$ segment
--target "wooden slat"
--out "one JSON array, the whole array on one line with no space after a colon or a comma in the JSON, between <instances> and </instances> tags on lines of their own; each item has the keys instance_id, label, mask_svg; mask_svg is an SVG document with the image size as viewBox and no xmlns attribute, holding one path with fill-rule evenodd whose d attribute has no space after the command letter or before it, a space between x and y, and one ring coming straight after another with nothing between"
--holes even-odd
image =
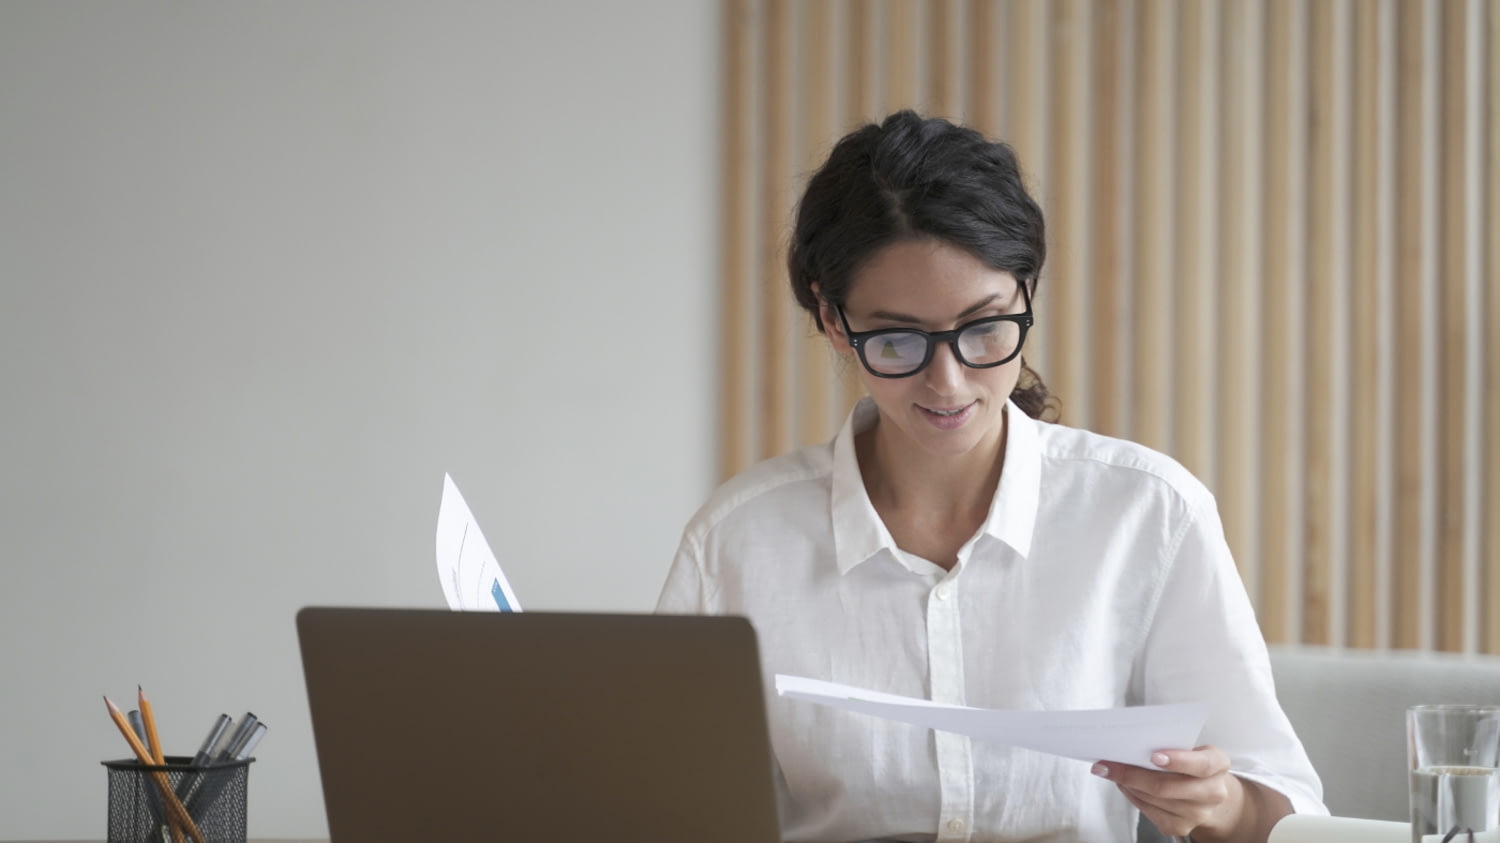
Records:
<instances>
[{"instance_id":1,"label":"wooden slat","mask_svg":"<svg viewBox=\"0 0 1500 843\"><path fill-rule=\"evenodd\" d=\"M957 65L960 58L955 5L955 0L928 0L927 9L929 13L928 24L927 76L928 90L926 100L927 114L963 121L959 88L959 73Z\"/></svg>"},{"instance_id":2,"label":"wooden slat","mask_svg":"<svg viewBox=\"0 0 1500 843\"><path fill-rule=\"evenodd\" d=\"M1350 555L1348 643L1353 647L1379 647L1378 617L1383 608L1378 603L1375 556L1384 539L1378 505L1379 426L1381 422L1379 347L1384 338L1376 329L1382 294L1378 284L1380 236L1377 209L1380 201L1382 173L1379 166L1379 6L1373 2L1355 4L1353 96L1353 214L1352 286L1347 306L1351 312L1352 350L1350 388Z\"/></svg>"},{"instance_id":3,"label":"wooden slat","mask_svg":"<svg viewBox=\"0 0 1500 843\"><path fill-rule=\"evenodd\" d=\"M1266 35L1264 10L1259 0L1235 0L1225 5L1220 35L1220 54L1225 57L1221 87L1224 93L1219 170L1224 174L1221 216L1218 237L1222 240L1223 278L1218 318L1219 338L1217 415L1220 446L1218 496L1226 537L1234 552L1245 584L1262 617L1271 610L1263 583L1264 547L1259 521L1262 498L1258 436L1265 405L1260 396L1262 358L1266 351L1260 290L1265 282L1263 232L1269 215L1265 210L1264 150Z\"/></svg>"},{"instance_id":4,"label":"wooden slat","mask_svg":"<svg viewBox=\"0 0 1500 843\"><path fill-rule=\"evenodd\" d=\"M1062 419L1071 424L1079 423L1074 416L1072 396L1063 391L1055 375L1051 349L1054 345L1055 319L1052 282L1055 277L1055 255L1062 246L1050 227L1052 223L1051 189L1048 180L1051 165L1048 128L1052 111L1049 64L1051 30L1048 0L1013 0L1010 10L1010 23L1003 51L1005 59L1004 78L1012 117L1008 120L1007 141L1015 148L1027 187L1047 215L1049 256L1043 272L1036 303L1036 327L1028 334L1024 356L1028 364L1038 371L1054 393L1060 397Z\"/></svg>"},{"instance_id":5,"label":"wooden slat","mask_svg":"<svg viewBox=\"0 0 1500 843\"><path fill-rule=\"evenodd\" d=\"M1007 136L1018 155L1024 174L1031 179L1027 186L1041 203L1045 212L1050 206L1046 177L1051 168L1049 128L1052 108L1050 63L1052 34L1050 0L1012 0L1010 8L1010 25L1006 33L1007 41L1003 48L1006 61L1003 73L1013 117L1008 123ZM1055 241L1049 234L1049 247Z\"/></svg>"},{"instance_id":6,"label":"wooden slat","mask_svg":"<svg viewBox=\"0 0 1500 843\"><path fill-rule=\"evenodd\" d=\"M880 54L877 21L872 12L872 3L860 2L848 3L847 67L844 76L846 88L845 96L848 118L845 122L845 132L882 117L877 90L873 82L877 77L878 68L874 65L875 55ZM865 393L859 375L859 364L850 357L846 357L837 369L840 396L838 416L840 420Z\"/></svg>"},{"instance_id":7,"label":"wooden slat","mask_svg":"<svg viewBox=\"0 0 1500 843\"><path fill-rule=\"evenodd\" d=\"M791 83L793 77L792 18L788 0L768 0L765 9L764 70L766 78L762 176L764 201L761 231L762 272L760 297L762 310L760 392L762 427L759 458L765 458L786 452L792 444L790 361L790 324L782 246L791 208L793 101Z\"/></svg>"},{"instance_id":8,"label":"wooden slat","mask_svg":"<svg viewBox=\"0 0 1500 843\"><path fill-rule=\"evenodd\" d=\"M1273 0L1270 7L1268 73L1267 145L1266 260L1261 339L1264 345L1262 462L1264 469L1262 532L1264 536L1263 585L1266 590L1268 636L1275 641L1298 641L1302 608L1299 598L1304 555L1301 514L1304 480L1305 440L1300 398L1305 394L1304 374L1307 277L1307 227L1308 137L1308 6L1294 0Z\"/></svg>"},{"instance_id":9,"label":"wooden slat","mask_svg":"<svg viewBox=\"0 0 1500 843\"><path fill-rule=\"evenodd\" d=\"M802 90L800 123L803 155L802 174L811 174L826 157L832 142L837 103L833 70L834 36L831 4L826 1L802 5L801 69L799 86ZM801 339L797 351L799 399L798 445L827 440L833 433L832 404L833 380L831 376L829 347L824 336L816 331L810 317L804 317L799 309L794 331ZM797 179L799 185L805 184L805 177Z\"/></svg>"},{"instance_id":10,"label":"wooden slat","mask_svg":"<svg viewBox=\"0 0 1500 843\"><path fill-rule=\"evenodd\" d=\"M999 0L970 0L967 6L968 17L965 26L968 36L967 112L969 123L990 138L1002 138L1002 106L1000 99L1002 88L998 83L997 46L1001 36Z\"/></svg>"},{"instance_id":11,"label":"wooden slat","mask_svg":"<svg viewBox=\"0 0 1500 843\"><path fill-rule=\"evenodd\" d=\"M878 118L875 87L872 83L876 76L876 70L873 64L877 36L874 17L871 13L871 4L867 2L852 2L847 4L848 52L847 70L844 76L847 85L846 98L851 114L845 125L846 131Z\"/></svg>"},{"instance_id":12,"label":"wooden slat","mask_svg":"<svg viewBox=\"0 0 1500 843\"><path fill-rule=\"evenodd\" d=\"M750 218L753 195L753 162L748 140L751 134L753 14L752 0L728 0L725 6L724 29L725 55L722 122L724 127L725 143L720 179L724 192L721 215L722 293L719 320L721 380L720 405L721 427L718 469L721 480L742 471L751 459L748 354L751 333L746 316L752 295Z\"/></svg>"},{"instance_id":13,"label":"wooden slat","mask_svg":"<svg viewBox=\"0 0 1500 843\"><path fill-rule=\"evenodd\" d=\"M1051 6L1054 33L1051 45L1051 70L1055 83L1049 132L1051 145L1056 152L1048 178L1053 187L1048 220L1049 236L1054 245L1049 326L1053 337L1050 377L1058 390L1069 397L1074 424L1090 426L1086 369L1089 327L1083 292L1088 276L1089 236L1087 140L1090 132L1091 103L1088 72L1089 30L1088 10L1080 0L1060 0Z\"/></svg>"},{"instance_id":14,"label":"wooden slat","mask_svg":"<svg viewBox=\"0 0 1500 843\"><path fill-rule=\"evenodd\" d=\"M1438 616L1441 612L1437 580L1440 561L1437 556L1440 525L1438 503L1441 492L1441 478L1439 469L1441 424L1439 361L1441 352L1441 267L1442 253L1440 223L1442 194L1441 181L1442 134L1438 125L1442 114L1441 78L1442 0L1425 0L1421 5L1421 86L1422 90L1421 151L1420 239L1422 248L1417 286L1424 291L1418 347L1420 370L1418 403L1422 410L1422 435L1419 443L1422 472L1420 488L1421 562L1421 589L1419 600L1422 614L1423 650L1438 647Z\"/></svg>"},{"instance_id":15,"label":"wooden slat","mask_svg":"<svg viewBox=\"0 0 1500 843\"><path fill-rule=\"evenodd\" d=\"M1177 159L1174 111L1177 95L1178 4L1169 0L1142 0L1137 51L1140 62L1136 108L1135 216L1141 221L1136 238L1136 260L1133 274L1135 318L1131 359L1133 405L1127 436L1149 447L1171 452L1171 428L1168 410L1172 346L1177 321L1172 292L1177 278L1173 264L1173 231L1167 221L1173 220Z\"/></svg>"},{"instance_id":16,"label":"wooden slat","mask_svg":"<svg viewBox=\"0 0 1500 843\"><path fill-rule=\"evenodd\" d=\"M1331 168L1336 166L1330 127L1334 99L1332 57L1328 48L1333 36L1332 2L1310 3L1310 117L1307 130L1310 151L1308 197L1308 273L1305 291L1305 355L1300 362L1306 386L1301 401L1307 432L1303 477L1303 496L1290 539L1301 544L1304 555L1300 587L1302 624L1295 640L1328 645L1329 584L1329 535L1331 505L1329 485L1332 469L1330 449L1332 374L1330 364L1334 346L1330 330L1332 308L1332 280L1326 275L1331 269L1334 225Z\"/></svg>"},{"instance_id":17,"label":"wooden slat","mask_svg":"<svg viewBox=\"0 0 1500 843\"><path fill-rule=\"evenodd\" d=\"M1305 604L1302 600L1306 551L1302 514L1305 499L1307 447L1305 416L1301 404L1306 394L1307 328L1310 245L1306 236L1309 225L1310 141L1311 49L1309 39L1312 4L1291 0L1288 10L1289 55L1291 59L1285 105L1287 166L1285 188L1283 264L1278 284L1268 285L1268 293L1280 286L1280 295L1274 295L1281 310L1273 317L1284 323L1287 343L1281 367L1271 372L1290 395L1303 397L1280 402L1276 411L1283 447L1268 450L1264 457L1283 466L1284 491L1275 535L1282 544L1287 589L1285 593L1287 641L1299 641Z\"/></svg>"},{"instance_id":18,"label":"wooden slat","mask_svg":"<svg viewBox=\"0 0 1500 843\"><path fill-rule=\"evenodd\" d=\"M1465 125L1464 114L1467 81L1464 73L1466 41L1464 3L1454 2L1439 6L1442 20L1441 49L1440 200L1439 204L1440 266L1437 294L1440 305L1438 410L1439 446L1438 480L1437 567L1438 596L1442 608L1437 617L1438 648L1447 651L1463 651L1465 622L1465 481L1467 456L1465 431L1466 379L1466 306L1464 260Z\"/></svg>"},{"instance_id":19,"label":"wooden slat","mask_svg":"<svg viewBox=\"0 0 1500 843\"><path fill-rule=\"evenodd\" d=\"M1483 135L1488 141L1486 156L1487 182L1483 229L1487 233L1485 262L1486 276L1490 281L1486 289L1485 373L1484 431L1500 430L1500 291L1496 290L1495 280L1500 278L1500 238L1492 235L1500 226L1500 11L1493 2L1484 6L1487 19L1485 49L1487 64L1485 75L1487 110ZM1486 437L1484 503L1485 534L1481 544L1484 549L1483 651L1500 655L1500 445L1492 433Z\"/></svg>"},{"instance_id":20,"label":"wooden slat","mask_svg":"<svg viewBox=\"0 0 1500 843\"><path fill-rule=\"evenodd\" d=\"M1123 18L1134 11L1119 0L1100 0L1095 5L1091 50L1094 57L1090 83L1094 92L1092 144L1088 145L1092 171L1091 194L1087 201L1093 256L1088 287L1093 310L1091 355L1089 363L1090 413L1093 430L1110 435L1119 435L1123 427L1127 337L1122 320L1116 317L1129 303L1125 293L1131 286L1128 243L1135 215L1121 212L1129 206L1127 179L1132 177L1135 141L1130 132L1131 123L1127 111L1131 91L1132 47L1126 40L1133 31Z\"/></svg>"},{"instance_id":21,"label":"wooden slat","mask_svg":"<svg viewBox=\"0 0 1500 843\"><path fill-rule=\"evenodd\" d=\"M1305 418L1307 437L1301 540L1305 556L1302 577L1302 642L1323 645L1334 643L1334 603L1337 531L1341 520L1335 479L1341 461L1336 451L1348 434L1338 426L1337 393L1346 382L1340 376L1343 333L1336 302L1346 298L1343 258L1347 213L1345 168L1349 161L1343 109L1345 75L1341 63L1347 59L1345 4L1328 1L1311 5L1311 157L1308 230L1310 276L1307 283L1306 354L1302 365L1306 373Z\"/></svg>"},{"instance_id":22,"label":"wooden slat","mask_svg":"<svg viewBox=\"0 0 1500 843\"><path fill-rule=\"evenodd\" d=\"M1481 546L1484 480L1481 471L1489 430L1483 426L1484 345L1486 330L1482 315L1486 280L1483 264L1486 235L1484 209L1485 136L1484 125L1485 14L1482 0L1466 0L1463 10L1465 96L1462 108L1464 161L1463 204L1463 269L1465 309L1464 449L1468 458L1464 474L1464 521L1463 532L1464 611L1463 652L1475 652L1480 645L1482 630L1483 551Z\"/></svg>"},{"instance_id":23,"label":"wooden slat","mask_svg":"<svg viewBox=\"0 0 1500 843\"><path fill-rule=\"evenodd\" d=\"M1380 339L1378 355L1381 423L1377 431L1379 491L1376 507L1382 529L1375 562L1377 595L1379 647L1396 646L1398 621L1397 558L1399 544L1395 539L1399 490L1396 479L1400 469L1394 457L1397 439L1396 408L1402 397L1397 377L1399 345L1389 339L1397 336L1398 287L1401 283L1400 240L1398 235L1400 190L1400 134L1396 123L1400 118L1400 49L1398 0L1384 0L1379 6L1377 27L1382 59L1379 68L1379 177L1377 281L1378 295L1376 334Z\"/></svg>"},{"instance_id":24,"label":"wooden slat","mask_svg":"<svg viewBox=\"0 0 1500 843\"><path fill-rule=\"evenodd\" d=\"M906 108L921 109L916 88L918 8L915 0L889 0L886 11L885 107L888 112Z\"/></svg>"},{"instance_id":25,"label":"wooden slat","mask_svg":"<svg viewBox=\"0 0 1500 843\"><path fill-rule=\"evenodd\" d=\"M1214 155L1218 145L1219 70L1223 59L1219 54L1220 6L1214 3L1189 3L1182 5L1178 39L1182 50L1175 82L1176 134L1180 144L1175 156L1175 221L1172 239L1177 308L1176 333L1181 339L1180 349L1171 356L1175 370L1171 391L1171 415L1173 419L1173 455L1211 488L1218 488L1214 473L1214 373L1217 366L1218 334L1216 291L1219 285L1217 214L1221 199L1219 192L1219 167Z\"/></svg>"},{"instance_id":26,"label":"wooden slat","mask_svg":"<svg viewBox=\"0 0 1500 843\"><path fill-rule=\"evenodd\" d=\"M1403 388L1420 383L1422 369L1418 346L1423 327L1421 317L1424 293L1420 286L1422 253L1421 230L1421 171L1422 11L1417 3L1398 4L1397 160L1399 164L1397 199L1398 274L1396 332L1404 348L1397 361L1396 383ZM1414 394L1396 403L1395 430L1396 494L1394 510L1394 536L1396 587L1394 642L1398 648L1418 648L1424 645L1420 600L1423 593L1421 558L1425 550L1421 534L1422 467L1420 441L1423 434L1421 405Z\"/></svg>"},{"instance_id":27,"label":"wooden slat","mask_svg":"<svg viewBox=\"0 0 1500 843\"><path fill-rule=\"evenodd\" d=\"M1048 161L1047 156L1047 121L1050 117L1048 55L1047 44L1050 34L1046 0L1011 0L1006 10L1008 26L999 32L1001 61L1001 98L1008 104L1001 135L1016 149L1026 186L1043 210L1047 220L1047 261L1037 298L1037 325L1026 337L1025 362L1039 372L1054 394L1062 398L1062 418L1074 424L1072 396L1062 395L1052 369L1053 302L1052 297L1053 251L1058 240L1052 230L1052 200L1047 184Z\"/></svg>"}]
</instances>

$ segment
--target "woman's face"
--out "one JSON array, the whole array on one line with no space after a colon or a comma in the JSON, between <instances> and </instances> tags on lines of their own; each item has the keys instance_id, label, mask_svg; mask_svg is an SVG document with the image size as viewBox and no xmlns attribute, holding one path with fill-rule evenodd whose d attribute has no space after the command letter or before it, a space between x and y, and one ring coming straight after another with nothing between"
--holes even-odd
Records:
<instances>
[{"instance_id":1,"label":"woman's face","mask_svg":"<svg viewBox=\"0 0 1500 843\"><path fill-rule=\"evenodd\" d=\"M1026 304L1014 275L990 268L967 251L935 239L899 241L877 252L853 278L842 315L854 333L896 328L913 328L928 332L947 331L986 317L1025 312ZM947 342L935 345L928 365L913 375L897 378L876 377L860 365L859 373L896 441L938 457L961 456L982 445L997 445L1004 427L1003 407L1020 377L1020 356L992 368L973 368L960 362ZM838 312L824 303L821 317L835 350L845 354L853 351ZM866 347L871 359L878 353L874 347Z\"/></svg>"}]
</instances>

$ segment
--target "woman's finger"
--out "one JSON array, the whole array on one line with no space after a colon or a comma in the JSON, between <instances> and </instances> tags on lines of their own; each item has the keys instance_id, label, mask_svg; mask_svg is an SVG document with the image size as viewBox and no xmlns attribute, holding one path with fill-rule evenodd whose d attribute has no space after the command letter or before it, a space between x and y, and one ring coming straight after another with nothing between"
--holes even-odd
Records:
<instances>
[{"instance_id":1,"label":"woman's finger","mask_svg":"<svg viewBox=\"0 0 1500 843\"><path fill-rule=\"evenodd\" d=\"M1122 793L1131 804L1135 807L1163 834L1170 837L1185 837L1191 834L1200 822L1192 818L1175 813L1143 798L1134 792L1122 789Z\"/></svg>"},{"instance_id":2,"label":"woman's finger","mask_svg":"<svg viewBox=\"0 0 1500 843\"><path fill-rule=\"evenodd\" d=\"M1110 763L1095 764L1095 772L1123 789L1133 790L1157 803L1178 802L1204 802L1216 805L1224 800L1228 794L1224 775L1220 774L1205 778L1198 778L1178 773L1161 770L1150 770L1129 765Z\"/></svg>"},{"instance_id":3,"label":"woman's finger","mask_svg":"<svg viewBox=\"0 0 1500 843\"><path fill-rule=\"evenodd\" d=\"M1207 778L1228 772L1230 768L1230 760L1227 754L1216 746L1204 745L1191 750L1164 750L1153 753L1152 762L1160 769L1197 778Z\"/></svg>"}]
</instances>

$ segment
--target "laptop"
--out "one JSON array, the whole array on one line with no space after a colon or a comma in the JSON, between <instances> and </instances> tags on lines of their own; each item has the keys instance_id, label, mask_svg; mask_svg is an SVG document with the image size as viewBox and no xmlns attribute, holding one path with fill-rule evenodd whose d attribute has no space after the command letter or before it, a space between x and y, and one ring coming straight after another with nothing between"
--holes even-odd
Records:
<instances>
[{"instance_id":1,"label":"laptop","mask_svg":"<svg viewBox=\"0 0 1500 843\"><path fill-rule=\"evenodd\" d=\"M756 638L744 618L608 614L456 612L440 610L309 607L298 612L297 624L331 843L395 841L611 841L615 843L780 843L771 756Z\"/></svg>"}]
</instances>

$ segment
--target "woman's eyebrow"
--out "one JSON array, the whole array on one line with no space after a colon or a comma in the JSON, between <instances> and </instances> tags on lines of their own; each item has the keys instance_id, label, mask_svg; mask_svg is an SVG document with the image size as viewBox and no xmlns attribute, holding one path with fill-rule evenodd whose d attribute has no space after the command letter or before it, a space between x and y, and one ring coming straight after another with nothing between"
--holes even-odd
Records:
<instances>
[{"instance_id":1,"label":"woman's eyebrow","mask_svg":"<svg viewBox=\"0 0 1500 843\"><path fill-rule=\"evenodd\" d=\"M881 310L871 313L870 318L888 321L901 322L915 325L921 324L925 321L910 315ZM960 320L986 308L999 298L999 294L992 294L956 315L955 320Z\"/></svg>"}]
</instances>

